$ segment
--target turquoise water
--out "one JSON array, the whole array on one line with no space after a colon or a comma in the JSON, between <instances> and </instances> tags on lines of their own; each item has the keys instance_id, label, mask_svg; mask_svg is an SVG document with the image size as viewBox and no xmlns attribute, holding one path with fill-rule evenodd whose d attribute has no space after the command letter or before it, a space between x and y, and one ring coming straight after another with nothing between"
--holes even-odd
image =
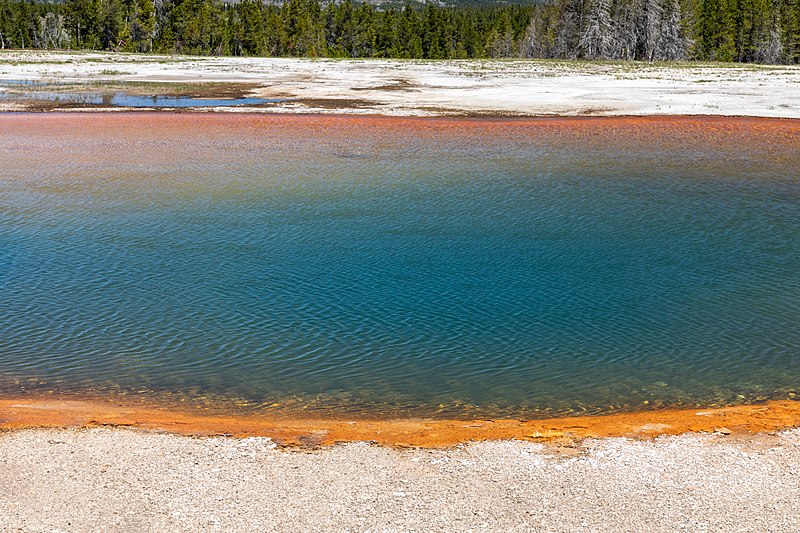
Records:
<instances>
[{"instance_id":1,"label":"turquoise water","mask_svg":"<svg viewBox=\"0 0 800 533\"><path fill-rule=\"evenodd\" d=\"M470 414L530 416L575 412L608 412L648 405L713 405L784 396L800 384L800 156L698 139L679 145L612 139L608 146L547 134L506 132L468 137L439 132L334 130L230 134L214 139L147 138L104 147L82 139L42 148L42 140L4 142L6 164L0 172L0 364L4 392L172 394L187 401L235 402L244 408L308 408L393 415Z\"/></svg>"}]
</instances>

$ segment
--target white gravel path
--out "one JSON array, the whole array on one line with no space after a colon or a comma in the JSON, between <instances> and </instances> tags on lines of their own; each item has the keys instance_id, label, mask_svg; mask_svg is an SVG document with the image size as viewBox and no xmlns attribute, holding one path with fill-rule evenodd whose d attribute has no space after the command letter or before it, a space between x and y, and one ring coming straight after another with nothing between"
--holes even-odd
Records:
<instances>
[{"instance_id":1,"label":"white gravel path","mask_svg":"<svg viewBox=\"0 0 800 533\"><path fill-rule=\"evenodd\" d=\"M448 450L395 450L364 444L351 444L313 451L281 451L268 439L194 438L121 429L18 430L0 435L0 528L4 531L659 531L722 531L787 532L800 530L800 430L742 438L713 435L686 435L647 441L608 439L584 442L574 449L560 449L525 442L490 442L470 444Z\"/></svg>"}]
</instances>

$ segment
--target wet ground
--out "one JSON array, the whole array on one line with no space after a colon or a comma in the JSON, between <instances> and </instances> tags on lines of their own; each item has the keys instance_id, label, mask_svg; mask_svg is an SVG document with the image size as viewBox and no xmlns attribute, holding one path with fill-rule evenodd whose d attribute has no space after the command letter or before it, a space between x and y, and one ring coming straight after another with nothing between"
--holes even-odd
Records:
<instances>
[{"instance_id":1,"label":"wet ground","mask_svg":"<svg viewBox=\"0 0 800 533\"><path fill-rule=\"evenodd\" d=\"M0 98L0 111L100 109L166 109L265 112L412 116L518 117L523 116L694 115L752 116L798 118L800 66L763 66L717 63L652 63L531 60L509 61L467 61L356 60L171 56L86 52L0 51L0 86L3 79L79 85L78 92L84 94L79 101L48 98L19 99L20 87L5 87L16 94ZM170 98L154 106L152 100L119 105L112 99L117 92L138 96L191 97L225 102L187 102L182 106ZM75 89L40 87L37 91L64 93ZM92 92L104 93L110 102L85 97ZM260 103L228 101L240 98L264 98Z\"/></svg>"},{"instance_id":2,"label":"wet ground","mask_svg":"<svg viewBox=\"0 0 800 533\"><path fill-rule=\"evenodd\" d=\"M28 111L51 111L69 109L116 108L153 109L173 109L247 107L260 107L287 102L286 98L265 98L253 96L254 85L238 83L226 84L210 83L206 84L152 83L143 82L85 83L52 80L46 81L23 79L0 80L0 102L12 103Z\"/></svg>"}]
</instances>

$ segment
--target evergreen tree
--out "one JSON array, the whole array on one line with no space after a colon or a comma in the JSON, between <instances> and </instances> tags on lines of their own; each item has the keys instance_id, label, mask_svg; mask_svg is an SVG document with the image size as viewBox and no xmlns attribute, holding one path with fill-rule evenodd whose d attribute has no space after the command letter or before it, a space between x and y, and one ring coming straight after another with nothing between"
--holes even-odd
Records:
<instances>
[{"instance_id":1,"label":"evergreen tree","mask_svg":"<svg viewBox=\"0 0 800 533\"><path fill-rule=\"evenodd\" d=\"M395 38L392 44L392 51L389 57L402 58L419 58L423 57L423 51L421 33L421 23L420 16L416 11L407 4L397 19L396 27L394 33Z\"/></svg>"},{"instance_id":2,"label":"evergreen tree","mask_svg":"<svg viewBox=\"0 0 800 533\"><path fill-rule=\"evenodd\" d=\"M735 41L736 26L734 22L735 10L730 8L735 5L735 0L702 0L699 14L698 45L697 54L699 59L721 61L731 61L736 58Z\"/></svg>"},{"instance_id":3,"label":"evergreen tree","mask_svg":"<svg viewBox=\"0 0 800 533\"><path fill-rule=\"evenodd\" d=\"M72 28L74 44L78 48L97 48L100 42L98 21L100 13L98 0L66 0L65 4L67 12L67 25Z\"/></svg>"},{"instance_id":4,"label":"evergreen tree","mask_svg":"<svg viewBox=\"0 0 800 533\"><path fill-rule=\"evenodd\" d=\"M430 2L420 8L380 9L359 0L285 0L278 4L271 0L242 0L233 4L222 0L66 0L62 3L46 3L34 0L0 0L0 48L74 48L173 53L285 56L307 56L426 58L539 57L640 60L654 61L692 59L727 61L800 62L800 0L548 0L531 6L511 5L444 7Z\"/></svg>"}]
</instances>

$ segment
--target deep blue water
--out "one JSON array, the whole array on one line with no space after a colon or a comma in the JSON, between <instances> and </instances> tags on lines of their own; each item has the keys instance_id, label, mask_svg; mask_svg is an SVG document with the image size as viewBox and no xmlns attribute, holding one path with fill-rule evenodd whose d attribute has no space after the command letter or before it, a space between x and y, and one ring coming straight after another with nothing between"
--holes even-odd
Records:
<instances>
[{"instance_id":1,"label":"deep blue water","mask_svg":"<svg viewBox=\"0 0 800 533\"><path fill-rule=\"evenodd\" d=\"M472 146L440 138L441 146L422 145L412 133L375 141L350 132L341 140L266 138L235 141L219 157L200 141L169 158L89 162L71 159L5 167L0 178L0 367L6 390L168 393L198 401L229 399L256 408L274 405L399 414L540 414L613 411L647 405L712 405L784 396L800 384L800 181L796 156L766 163L754 152L700 146L693 152L647 145L631 149L587 147L584 152L554 138L477 141Z\"/></svg>"}]
</instances>

